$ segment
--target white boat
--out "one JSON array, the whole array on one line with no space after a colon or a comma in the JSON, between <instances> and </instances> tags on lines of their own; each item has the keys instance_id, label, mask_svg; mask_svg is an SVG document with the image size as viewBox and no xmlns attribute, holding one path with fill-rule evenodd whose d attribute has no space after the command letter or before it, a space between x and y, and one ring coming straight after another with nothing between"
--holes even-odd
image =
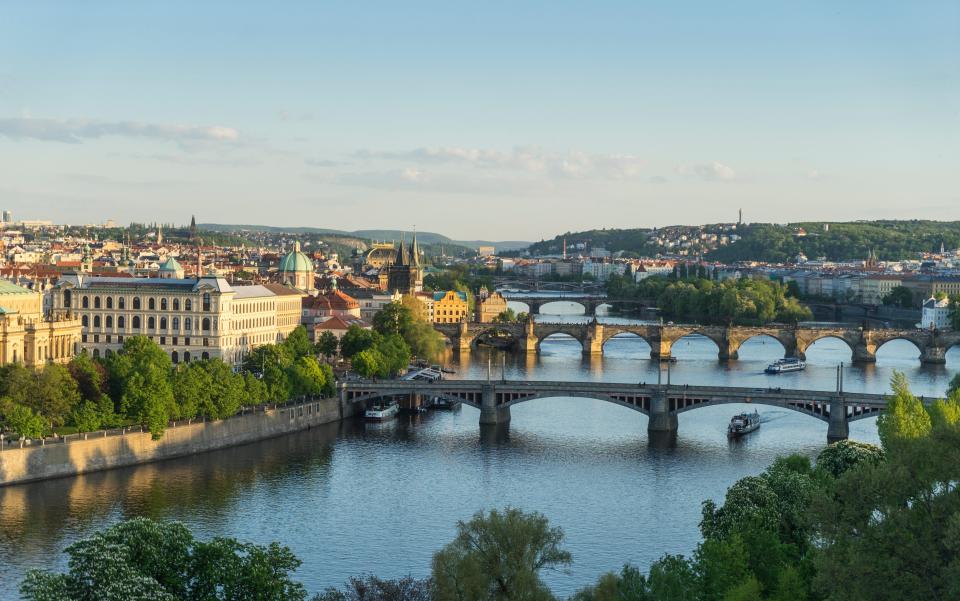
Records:
<instances>
[{"instance_id":1,"label":"white boat","mask_svg":"<svg viewBox=\"0 0 960 601\"><path fill-rule=\"evenodd\" d=\"M736 415L732 418L728 427L728 437L737 437L752 432L760 427L760 417L756 409L752 414L748 413L743 413Z\"/></svg>"},{"instance_id":2,"label":"white boat","mask_svg":"<svg viewBox=\"0 0 960 601\"><path fill-rule=\"evenodd\" d=\"M393 418L397 416L399 412L399 404L395 401L385 401L376 403L365 411L365 419L372 421L385 421Z\"/></svg>"},{"instance_id":3,"label":"white boat","mask_svg":"<svg viewBox=\"0 0 960 601\"><path fill-rule=\"evenodd\" d=\"M797 371L801 371L805 369L805 362L797 358L784 358L776 361L766 367L765 372L769 374L777 374Z\"/></svg>"}]
</instances>

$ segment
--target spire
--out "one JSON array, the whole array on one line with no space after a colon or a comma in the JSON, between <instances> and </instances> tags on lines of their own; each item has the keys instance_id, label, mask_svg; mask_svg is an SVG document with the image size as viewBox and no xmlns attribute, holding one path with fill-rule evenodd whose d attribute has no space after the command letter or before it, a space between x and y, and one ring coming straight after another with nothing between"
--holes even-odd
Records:
<instances>
[{"instance_id":1,"label":"spire","mask_svg":"<svg viewBox=\"0 0 960 601\"><path fill-rule=\"evenodd\" d=\"M409 258L407 248L405 242L405 234L402 234L402 237L398 254L394 264L399 267L400 266L405 266L409 265Z\"/></svg>"},{"instance_id":2,"label":"spire","mask_svg":"<svg viewBox=\"0 0 960 601\"><path fill-rule=\"evenodd\" d=\"M416 229L414 228L412 245L411 246L411 265L415 267L419 267L420 263L420 252L417 240Z\"/></svg>"}]
</instances>

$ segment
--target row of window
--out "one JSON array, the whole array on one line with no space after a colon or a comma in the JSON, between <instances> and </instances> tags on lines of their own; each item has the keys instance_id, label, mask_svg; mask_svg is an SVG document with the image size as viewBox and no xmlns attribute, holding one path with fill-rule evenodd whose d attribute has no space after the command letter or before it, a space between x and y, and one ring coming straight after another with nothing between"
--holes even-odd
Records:
<instances>
[{"instance_id":1,"label":"row of window","mask_svg":"<svg viewBox=\"0 0 960 601\"><path fill-rule=\"evenodd\" d=\"M101 315L94 315L92 319L92 328L100 328L102 323L108 329L114 328L114 316L110 315L105 316L101 322ZM133 316L131 319L131 328L135 330L140 330L142 321L140 316ZM152 330L156 329L157 321L157 317L151 316L146 319L147 329ZM211 327L211 322L210 318L204 318L200 321L201 331L210 331ZM121 315L116 317L116 325L117 329L126 329L126 321L125 316ZM188 332L193 330L193 320L189 316L183 319L184 330ZM180 317L173 317L170 321L173 331L180 331ZM164 316L159 318L159 330L167 330L168 322L168 318ZM90 316L84 314L81 318L82 327L90 327L91 321Z\"/></svg>"},{"instance_id":2,"label":"row of window","mask_svg":"<svg viewBox=\"0 0 960 601\"><path fill-rule=\"evenodd\" d=\"M181 360L181 356L178 351L172 351L171 356L172 362L177 365ZM188 351L183 351L182 360L185 364L191 362L191 353ZM93 349L92 355L95 359L100 357L100 353L99 349ZM208 352L204 351L201 355L201 359L207 360L211 357ZM113 354L113 350L107 349L105 352L105 356L109 357Z\"/></svg>"},{"instance_id":3,"label":"row of window","mask_svg":"<svg viewBox=\"0 0 960 601\"><path fill-rule=\"evenodd\" d=\"M92 296L85 295L80 298L80 308L87 309L91 308L91 304L94 309L114 309L114 297L108 295L102 300L100 296ZM171 306L173 311L180 311L180 298L169 299L165 297L158 298L148 297L146 304L148 310L156 310L158 303L161 311L167 311ZM207 312L211 310L211 297L210 293L204 293L201 298L201 310ZM65 308L70 308L72 304L72 291L66 289L63 296ZM140 296L134 296L131 303L133 310L141 310L142 304ZM126 297L120 296L116 300L116 309L126 309ZM193 311L192 299L186 298L183 305L185 311Z\"/></svg>"}]
</instances>

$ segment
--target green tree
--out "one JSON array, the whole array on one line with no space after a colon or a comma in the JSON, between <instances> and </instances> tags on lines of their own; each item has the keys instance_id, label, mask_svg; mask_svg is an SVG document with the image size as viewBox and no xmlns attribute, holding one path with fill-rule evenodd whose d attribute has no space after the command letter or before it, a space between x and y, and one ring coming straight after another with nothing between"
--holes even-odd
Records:
<instances>
[{"instance_id":1,"label":"green tree","mask_svg":"<svg viewBox=\"0 0 960 601\"><path fill-rule=\"evenodd\" d=\"M517 316L515 312L512 308L508 308L497 316L494 320L497 323L514 323L518 321Z\"/></svg>"},{"instance_id":2,"label":"green tree","mask_svg":"<svg viewBox=\"0 0 960 601\"><path fill-rule=\"evenodd\" d=\"M181 419L190 419L207 414L210 410L212 403L210 396L212 387L212 383L209 372L201 367L201 362L195 361L190 363L182 363L176 366L172 373L171 383L174 396L179 407L178 414Z\"/></svg>"},{"instance_id":3,"label":"green tree","mask_svg":"<svg viewBox=\"0 0 960 601\"><path fill-rule=\"evenodd\" d=\"M651 596L651 601L697 601L699 593L699 588L696 571L690 561L680 555L665 555L652 565L648 579Z\"/></svg>"},{"instance_id":4,"label":"green tree","mask_svg":"<svg viewBox=\"0 0 960 601\"><path fill-rule=\"evenodd\" d=\"M71 413L79 404L81 397L76 383L65 366L51 363L36 372L37 381L35 390L27 404L36 412L41 415L54 427L64 425L70 417Z\"/></svg>"},{"instance_id":5,"label":"green tree","mask_svg":"<svg viewBox=\"0 0 960 601\"><path fill-rule=\"evenodd\" d=\"M476 513L471 520L458 522L456 538L433 557L434 600L439 601L535 601L552 599L551 594L541 579L540 572L545 569L555 569L571 564L571 554L562 548L564 534L560 528L550 527L546 518L538 513L525 513L517 509L508 508L503 511L492 510L488 514Z\"/></svg>"},{"instance_id":6,"label":"green tree","mask_svg":"<svg viewBox=\"0 0 960 601\"><path fill-rule=\"evenodd\" d=\"M835 478L840 476L849 470L863 464L869 464L874 465L882 462L885 457L883 449L874 445L850 440L843 440L829 445L818 455L816 465L817 471Z\"/></svg>"},{"instance_id":7,"label":"green tree","mask_svg":"<svg viewBox=\"0 0 960 601\"><path fill-rule=\"evenodd\" d=\"M739 535L734 534L724 539L707 538L699 546L695 554L695 565L700 593L699 598L703 601L722 601L726 594L752 577L749 571L747 551Z\"/></svg>"},{"instance_id":8,"label":"green tree","mask_svg":"<svg viewBox=\"0 0 960 601\"><path fill-rule=\"evenodd\" d=\"M306 329L300 324L289 334L282 344L287 350L293 360L303 357L312 356L314 352L314 348L309 339Z\"/></svg>"},{"instance_id":9,"label":"green tree","mask_svg":"<svg viewBox=\"0 0 960 601\"><path fill-rule=\"evenodd\" d=\"M186 527L178 523L163 524L142 517L115 525L69 546L66 550L69 560L66 574L36 570L29 572L19 589L23 598L32 601L46 601L65 599L94 599L106 601L147 600L214 600L265 599L279 601L301 601L307 597L304 587L289 576L301 563L287 548L274 543L264 546L243 543L227 538L217 538L207 542L197 541Z\"/></svg>"},{"instance_id":10,"label":"green tree","mask_svg":"<svg viewBox=\"0 0 960 601\"><path fill-rule=\"evenodd\" d=\"M951 379L947 392L947 396L952 396L957 393L960 389L960 371Z\"/></svg>"},{"instance_id":11,"label":"green tree","mask_svg":"<svg viewBox=\"0 0 960 601\"><path fill-rule=\"evenodd\" d=\"M333 333L329 331L323 331L318 337L315 349L317 353L322 355L329 360L332 357L336 355L339 347L339 341Z\"/></svg>"},{"instance_id":12,"label":"green tree","mask_svg":"<svg viewBox=\"0 0 960 601\"><path fill-rule=\"evenodd\" d=\"M243 376L233 371L231 367L218 358L198 362L200 369L206 371L210 379L209 403L206 415L213 419L224 419L233 415L247 402L246 388Z\"/></svg>"},{"instance_id":13,"label":"green tree","mask_svg":"<svg viewBox=\"0 0 960 601\"><path fill-rule=\"evenodd\" d=\"M313 601L433 601L431 594L431 588L432 584L429 579L419 580L408 576L395 580L385 580L372 575L367 576L350 578L344 590L329 588L315 597Z\"/></svg>"},{"instance_id":14,"label":"green tree","mask_svg":"<svg viewBox=\"0 0 960 601\"><path fill-rule=\"evenodd\" d=\"M107 373L103 365L97 361L93 360L87 352L84 351L74 356L68 365L68 369L71 375L76 382L83 399L90 401L98 401L103 394L107 393L106 387Z\"/></svg>"},{"instance_id":15,"label":"green tree","mask_svg":"<svg viewBox=\"0 0 960 601\"><path fill-rule=\"evenodd\" d=\"M266 389L266 400L275 403L284 403L290 398L291 390L287 371L293 362L293 356L285 345L269 344L257 347L247 355L244 361L244 369L259 376Z\"/></svg>"},{"instance_id":16,"label":"green tree","mask_svg":"<svg viewBox=\"0 0 960 601\"><path fill-rule=\"evenodd\" d=\"M381 376L386 373L386 366L382 355L377 349L369 348L356 353L351 360L352 369L360 375L367 378Z\"/></svg>"},{"instance_id":17,"label":"green tree","mask_svg":"<svg viewBox=\"0 0 960 601\"><path fill-rule=\"evenodd\" d=\"M258 405L267 402L268 398L268 391L266 385L252 373L248 372L244 372L243 377L246 403L252 405Z\"/></svg>"},{"instance_id":18,"label":"green tree","mask_svg":"<svg viewBox=\"0 0 960 601\"><path fill-rule=\"evenodd\" d=\"M927 435L931 428L931 420L921 401L910 392L909 384L905 375L901 372L895 371L891 379L892 395L888 398L886 410L878 417L877 428L884 449L888 451L894 450L901 441L919 438Z\"/></svg>"},{"instance_id":19,"label":"green tree","mask_svg":"<svg viewBox=\"0 0 960 601\"><path fill-rule=\"evenodd\" d=\"M388 336L394 334L403 335L407 330L414 319L412 310L399 301L395 301L386 305L378 312L374 315L373 322L373 327L376 332L383 336Z\"/></svg>"},{"instance_id":20,"label":"green tree","mask_svg":"<svg viewBox=\"0 0 960 601\"><path fill-rule=\"evenodd\" d=\"M351 325L343 336L340 341L340 347L341 353L345 358L350 359L359 352L366 350L374 346L379 339L379 333L361 327L357 325Z\"/></svg>"},{"instance_id":21,"label":"green tree","mask_svg":"<svg viewBox=\"0 0 960 601\"><path fill-rule=\"evenodd\" d=\"M913 295L909 288L902 286L895 286L882 300L883 304L885 305L903 308L909 308L913 307Z\"/></svg>"},{"instance_id":22,"label":"green tree","mask_svg":"<svg viewBox=\"0 0 960 601\"><path fill-rule=\"evenodd\" d=\"M43 417L35 412L29 407L8 401L3 417L6 427L20 435L22 445L23 439L34 439L41 438L46 430L47 424Z\"/></svg>"},{"instance_id":23,"label":"green tree","mask_svg":"<svg viewBox=\"0 0 960 601\"><path fill-rule=\"evenodd\" d=\"M948 315L950 320L951 328L954 330L960 330L960 294L955 294L950 296L948 308Z\"/></svg>"},{"instance_id":24,"label":"green tree","mask_svg":"<svg viewBox=\"0 0 960 601\"><path fill-rule=\"evenodd\" d=\"M322 393L326 385L326 379L323 371L315 358L304 356L296 360L289 370L289 378L293 396L315 396Z\"/></svg>"},{"instance_id":25,"label":"green tree","mask_svg":"<svg viewBox=\"0 0 960 601\"><path fill-rule=\"evenodd\" d=\"M170 377L172 366L169 356L154 342L147 336L133 336L126 339L121 352L115 355L109 366L110 378L119 394L119 407L125 416L146 426L156 440L163 436L168 420L178 416L178 407L174 398Z\"/></svg>"}]
</instances>

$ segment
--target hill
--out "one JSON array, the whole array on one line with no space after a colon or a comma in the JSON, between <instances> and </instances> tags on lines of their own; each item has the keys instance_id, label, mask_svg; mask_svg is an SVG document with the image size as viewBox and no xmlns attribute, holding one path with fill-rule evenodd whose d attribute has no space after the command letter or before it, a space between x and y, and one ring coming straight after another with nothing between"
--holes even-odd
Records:
<instances>
[{"instance_id":1,"label":"hill","mask_svg":"<svg viewBox=\"0 0 960 601\"><path fill-rule=\"evenodd\" d=\"M413 236L413 231L393 230L362 230L350 231L311 227L287 227L241 224L223 224L205 223L197 226L202 228L215 231L230 232L242 231L280 233L324 235L359 238L365 240L398 241L404 238L409 239ZM475 250L480 246L493 246L500 250L514 250L526 248L530 243L526 241L515 241L455 240L438 233L417 231L417 237L421 243L429 245L442 245L453 247L460 246Z\"/></svg>"}]
</instances>

